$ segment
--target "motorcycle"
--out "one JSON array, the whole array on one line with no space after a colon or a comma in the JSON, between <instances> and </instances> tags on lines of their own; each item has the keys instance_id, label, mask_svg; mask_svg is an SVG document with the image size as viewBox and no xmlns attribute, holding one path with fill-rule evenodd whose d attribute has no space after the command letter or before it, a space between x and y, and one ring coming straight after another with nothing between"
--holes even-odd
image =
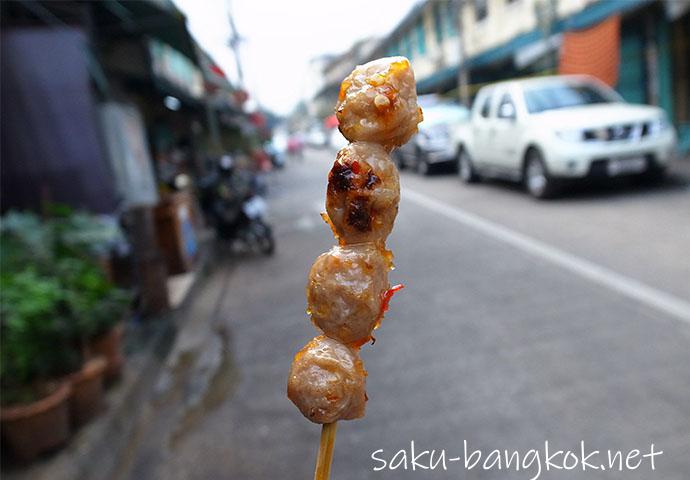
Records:
<instances>
[{"instance_id":1,"label":"motorcycle","mask_svg":"<svg viewBox=\"0 0 690 480\"><path fill-rule=\"evenodd\" d=\"M265 220L267 209L267 203L257 191L260 184L255 176L251 173L246 171L236 172L230 168L225 168L203 187L201 192L206 191L202 205L215 226L219 238L239 243L247 249L268 255L272 255L275 250L275 243L271 227Z\"/></svg>"}]
</instances>

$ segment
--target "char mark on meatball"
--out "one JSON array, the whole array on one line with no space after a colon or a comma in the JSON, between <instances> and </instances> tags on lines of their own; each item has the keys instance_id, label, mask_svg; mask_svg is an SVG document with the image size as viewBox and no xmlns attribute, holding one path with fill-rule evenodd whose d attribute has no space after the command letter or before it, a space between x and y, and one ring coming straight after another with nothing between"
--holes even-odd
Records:
<instances>
[{"instance_id":1,"label":"char mark on meatball","mask_svg":"<svg viewBox=\"0 0 690 480\"><path fill-rule=\"evenodd\" d=\"M342 192L350 190L353 186L353 182L356 176L356 175L350 165L338 162L335 163L329 175L329 187L330 187L337 192Z\"/></svg>"},{"instance_id":2,"label":"char mark on meatball","mask_svg":"<svg viewBox=\"0 0 690 480\"><path fill-rule=\"evenodd\" d=\"M355 228L361 232L367 232L371 230L371 226L372 220L370 212L370 200L368 196L360 196L358 195L351 199L349 204L347 221L349 225Z\"/></svg>"}]
</instances>

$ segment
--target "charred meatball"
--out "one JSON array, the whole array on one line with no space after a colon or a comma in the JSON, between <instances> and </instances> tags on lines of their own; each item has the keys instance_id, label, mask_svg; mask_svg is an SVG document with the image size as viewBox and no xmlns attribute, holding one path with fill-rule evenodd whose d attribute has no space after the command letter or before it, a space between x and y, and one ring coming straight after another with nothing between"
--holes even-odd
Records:
<instances>
[{"instance_id":1,"label":"charred meatball","mask_svg":"<svg viewBox=\"0 0 690 480\"><path fill-rule=\"evenodd\" d=\"M382 144L388 149L405 144L416 131L418 123L422 121L422 112L417 103L417 98L414 74L407 59L403 57L389 57L379 59L357 67L341 84L336 110L340 131L350 141L369 141Z\"/></svg>"},{"instance_id":2,"label":"charred meatball","mask_svg":"<svg viewBox=\"0 0 690 480\"><path fill-rule=\"evenodd\" d=\"M391 266L387 252L382 251L372 244L363 244L343 247L335 247L318 257L311 269L307 287L307 295L308 311L315 325L323 331L325 335L352 346L360 346L368 340L382 314L382 303L385 295L389 288L388 276Z\"/></svg>"},{"instance_id":3,"label":"charred meatball","mask_svg":"<svg viewBox=\"0 0 690 480\"><path fill-rule=\"evenodd\" d=\"M288 379L288 397L310 421L317 423L331 423L336 421L360 418L364 416L366 399L365 386L367 374L357 352L333 339L323 336L318 336L313 339L295 355Z\"/></svg>"},{"instance_id":4,"label":"charred meatball","mask_svg":"<svg viewBox=\"0 0 690 480\"><path fill-rule=\"evenodd\" d=\"M378 144L365 142L355 142L340 150L329 175L326 204L327 213L335 234L340 240L341 245L368 242L383 243L391 232L398 209L400 195L399 176L398 172L384 148Z\"/></svg>"}]
</instances>

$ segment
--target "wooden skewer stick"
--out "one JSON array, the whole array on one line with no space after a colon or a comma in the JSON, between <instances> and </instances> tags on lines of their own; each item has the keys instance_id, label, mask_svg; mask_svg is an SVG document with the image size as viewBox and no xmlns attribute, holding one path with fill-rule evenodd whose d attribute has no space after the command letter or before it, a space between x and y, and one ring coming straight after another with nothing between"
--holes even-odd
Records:
<instances>
[{"instance_id":1,"label":"wooden skewer stick","mask_svg":"<svg viewBox=\"0 0 690 480\"><path fill-rule=\"evenodd\" d=\"M328 480L330 476L330 468L332 460L335 438L336 434L337 422L323 424L322 429L319 448L314 476L314 480Z\"/></svg>"}]
</instances>

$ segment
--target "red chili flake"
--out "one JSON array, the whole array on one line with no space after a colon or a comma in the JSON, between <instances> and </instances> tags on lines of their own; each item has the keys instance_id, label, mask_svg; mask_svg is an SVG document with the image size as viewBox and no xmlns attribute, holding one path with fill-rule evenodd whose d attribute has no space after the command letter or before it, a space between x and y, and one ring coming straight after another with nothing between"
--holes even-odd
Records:
<instances>
[{"instance_id":1,"label":"red chili flake","mask_svg":"<svg viewBox=\"0 0 690 480\"><path fill-rule=\"evenodd\" d=\"M394 294L398 291L404 288L404 284L398 284L388 289L383 295L380 314L382 316L388 310L390 301Z\"/></svg>"}]
</instances>

